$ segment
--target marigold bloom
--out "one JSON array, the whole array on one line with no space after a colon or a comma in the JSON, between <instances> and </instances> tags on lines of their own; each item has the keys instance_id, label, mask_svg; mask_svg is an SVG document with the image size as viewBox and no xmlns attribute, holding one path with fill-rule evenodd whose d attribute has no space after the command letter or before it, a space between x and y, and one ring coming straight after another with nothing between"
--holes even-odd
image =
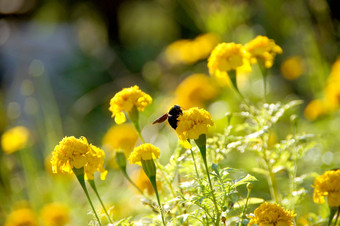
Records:
<instances>
[{"instance_id":1,"label":"marigold bloom","mask_svg":"<svg viewBox=\"0 0 340 226\"><path fill-rule=\"evenodd\" d=\"M2 135L1 140L2 149L4 152L9 154L22 149L27 145L29 137L29 130L25 127L21 126L17 126L8 130Z\"/></svg>"},{"instance_id":2,"label":"marigold bloom","mask_svg":"<svg viewBox=\"0 0 340 226\"><path fill-rule=\"evenodd\" d=\"M321 204L325 202L325 198L323 197L327 196L328 204L331 207L336 207L340 206L340 171L339 169L337 170L332 170L326 171L323 175L319 176L315 179L313 187L314 187L313 197L313 201L316 203Z\"/></svg>"},{"instance_id":3,"label":"marigold bloom","mask_svg":"<svg viewBox=\"0 0 340 226\"><path fill-rule=\"evenodd\" d=\"M176 96L176 100L175 102L179 105L184 108L197 107L203 107L205 102L214 98L217 94L217 87L213 83L210 77L203 74L193 74L188 77L181 82L178 86L175 91Z\"/></svg>"},{"instance_id":4,"label":"marigold bloom","mask_svg":"<svg viewBox=\"0 0 340 226\"><path fill-rule=\"evenodd\" d=\"M45 226L63 226L70 222L69 210L64 204L58 203L51 203L46 205L45 205L42 210L41 213L42 220Z\"/></svg>"},{"instance_id":5,"label":"marigold bloom","mask_svg":"<svg viewBox=\"0 0 340 226\"><path fill-rule=\"evenodd\" d=\"M326 111L326 106L323 100L319 99L315 99L317 100L312 100L306 107L304 111L304 115L308 120L313 121L315 120L322 115L324 115L325 114L327 110Z\"/></svg>"},{"instance_id":6,"label":"marigold bloom","mask_svg":"<svg viewBox=\"0 0 340 226\"><path fill-rule=\"evenodd\" d=\"M247 63L247 56L246 52L244 48L241 44L229 43L219 43L214 49L211 53L211 54L208 60L208 66L210 74L217 76L220 76L220 74L224 74L231 70L236 70L241 67Z\"/></svg>"},{"instance_id":7,"label":"marigold bloom","mask_svg":"<svg viewBox=\"0 0 340 226\"><path fill-rule=\"evenodd\" d=\"M136 164L141 165L141 161L144 160L158 159L160 156L160 149L151 144L147 143L146 143L134 148L134 149L130 156L128 160L129 160L130 164Z\"/></svg>"},{"instance_id":8,"label":"marigold bloom","mask_svg":"<svg viewBox=\"0 0 340 226\"><path fill-rule=\"evenodd\" d=\"M128 158L136 143L138 139L138 134L135 128L132 124L128 123L129 124L124 124L112 126L107 132L104 137L102 142L104 146L108 148L108 150L113 151L123 151L126 157L127 158Z\"/></svg>"},{"instance_id":9,"label":"marigold bloom","mask_svg":"<svg viewBox=\"0 0 340 226\"><path fill-rule=\"evenodd\" d=\"M211 33L207 33L199 36L192 40L184 39L176 41L170 44L167 48L165 52L165 56L168 62L172 64L191 64L206 58L218 42L220 38L216 35Z\"/></svg>"},{"instance_id":10,"label":"marigold bloom","mask_svg":"<svg viewBox=\"0 0 340 226\"><path fill-rule=\"evenodd\" d=\"M137 85L131 87L122 89L120 92L116 93L112 99L110 101L110 105L109 109L112 113L112 117L115 117L115 121L117 124L121 124L125 122L126 118L124 112L128 113L132 111L133 107L136 107L138 111L144 111L145 108L150 104L151 104L152 100L151 96L141 91Z\"/></svg>"},{"instance_id":11,"label":"marigold bloom","mask_svg":"<svg viewBox=\"0 0 340 226\"><path fill-rule=\"evenodd\" d=\"M5 223L4 226L23 226L21 225L30 226L36 226L38 225L38 221L36 216L32 209L28 208L22 208L15 210L8 215Z\"/></svg>"},{"instance_id":12,"label":"marigold bloom","mask_svg":"<svg viewBox=\"0 0 340 226\"><path fill-rule=\"evenodd\" d=\"M183 111L183 114L178 117L176 132L179 138L182 145L186 148L191 148L191 147L190 143L186 140L191 139L198 139L201 134L205 134L209 131L208 130L209 127L214 125L213 121L212 121L210 113L203 109L200 109L196 107Z\"/></svg>"},{"instance_id":13,"label":"marigold bloom","mask_svg":"<svg viewBox=\"0 0 340 226\"><path fill-rule=\"evenodd\" d=\"M284 208L277 204L273 204L267 203L265 202L255 209L254 214L256 216L250 216L251 219L248 225L250 226L256 224L260 226L290 226L294 225L292 220L295 216L294 212L293 211L285 210Z\"/></svg>"},{"instance_id":14,"label":"marigold bloom","mask_svg":"<svg viewBox=\"0 0 340 226\"><path fill-rule=\"evenodd\" d=\"M105 156L104 152L98 148L88 143L85 137L82 137L78 139L72 136L68 137L64 137L60 142L55 148L52 154L51 165L52 163L52 173L64 173L73 174L73 167L78 169L84 167L86 179L93 179L93 172L97 171L101 172L101 179L105 179L107 171L103 170L103 165Z\"/></svg>"},{"instance_id":15,"label":"marigold bloom","mask_svg":"<svg viewBox=\"0 0 340 226\"><path fill-rule=\"evenodd\" d=\"M259 61L263 61L265 67L267 68L271 68L273 64L274 59L276 55L276 54L280 54L282 53L282 49L280 46L276 45L275 41L265 36L260 36L260 35L246 44L245 47L248 53L250 53L250 57L251 63L256 63Z\"/></svg>"},{"instance_id":16,"label":"marigold bloom","mask_svg":"<svg viewBox=\"0 0 340 226\"><path fill-rule=\"evenodd\" d=\"M284 61L281 65L280 69L281 69L282 76L288 80L294 80L298 78L302 75L304 71L304 67L303 62L301 57L297 56L292 56L294 57L290 57Z\"/></svg>"}]
</instances>

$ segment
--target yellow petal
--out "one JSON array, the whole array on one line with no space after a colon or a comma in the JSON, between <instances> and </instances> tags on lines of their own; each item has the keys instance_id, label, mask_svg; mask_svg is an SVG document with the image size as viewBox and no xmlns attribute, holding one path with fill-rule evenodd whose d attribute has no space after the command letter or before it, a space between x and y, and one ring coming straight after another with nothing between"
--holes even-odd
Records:
<instances>
[{"instance_id":1,"label":"yellow petal","mask_svg":"<svg viewBox=\"0 0 340 226\"><path fill-rule=\"evenodd\" d=\"M126 120L125 114L122 112L118 113L115 115L115 121L118 125L124 123Z\"/></svg>"}]
</instances>

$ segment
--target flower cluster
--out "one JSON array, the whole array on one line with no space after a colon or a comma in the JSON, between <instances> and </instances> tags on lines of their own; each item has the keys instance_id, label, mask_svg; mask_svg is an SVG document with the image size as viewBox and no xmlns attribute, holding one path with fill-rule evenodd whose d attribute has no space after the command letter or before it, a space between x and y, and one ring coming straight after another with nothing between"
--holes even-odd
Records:
<instances>
[{"instance_id":1,"label":"flower cluster","mask_svg":"<svg viewBox=\"0 0 340 226\"><path fill-rule=\"evenodd\" d=\"M211 33L207 33L199 36L192 40L185 39L176 41L170 44L167 48L165 52L166 60L171 64L178 64L182 63L187 64L191 64L199 60L205 59L218 42L220 38L216 35Z\"/></svg>"},{"instance_id":2,"label":"flower cluster","mask_svg":"<svg viewBox=\"0 0 340 226\"><path fill-rule=\"evenodd\" d=\"M295 215L293 211L289 211L284 209L284 208L277 204L273 204L264 202L266 203L262 203L259 207L255 209L254 214L256 216L250 216L251 219L248 225L250 226L256 224L260 226L273 226L277 225L284 226L292 226L293 224L292 218L293 219Z\"/></svg>"},{"instance_id":3,"label":"flower cluster","mask_svg":"<svg viewBox=\"0 0 340 226\"><path fill-rule=\"evenodd\" d=\"M141 161L144 160L158 159L160 156L160 149L151 144L147 143L146 143L134 148L134 149L130 156L128 160L129 160L130 164L136 164L141 165Z\"/></svg>"},{"instance_id":4,"label":"flower cluster","mask_svg":"<svg viewBox=\"0 0 340 226\"><path fill-rule=\"evenodd\" d=\"M17 209L13 211L8 215L5 223L4 226L18 226L22 225L29 226L39 226L37 217L32 209L24 207L26 208L24 208Z\"/></svg>"},{"instance_id":5,"label":"flower cluster","mask_svg":"<svg viewBox=\"0 0 340 226\"><path fill-rule=\"evenodd\" d=\"M317 203L321 204L325 202L325 198L323 197L327 196L328 204L331 207L336 207L340 206L340 170L329 170L331 171L327 171L323 174L315 179L313 187L314 187L313 199L315 203Z\"/></svg>"},{"instance_id":6,"label":"flower cluster","mask_svg":"<svg viewBox=\"0 0 340 226\"><path fill-rule=\"evenodd\" d=\"M282 49L280 46L276 45L275 41L265 36L257 36L257 37L246 44L245 47L246 51L250 54L250 59L251 63L257 63L261 60L263 62L265 67L267 68L271 68L272 67L275 56L282 53Z\"/></svg>"},{"instance_id":7,"label":"flower cluster","mask_svg":"<svg viewBox=\"0 0 340 226\"><path fill-rule=\"evenodd\" d=\"M177 134L180 139L181 144L186 148L191 148L191 146L189 142L188 143L188 139L198 139L201 134L205 134L209 131L208 130L209 127L214 125L213 121L212 121L210 113L203 109L200 109L196 107L185 110L184 110L182 115L179 116L178 119L176 131Z\"/></svg>"},{"instance_id":8,"label":"flower cluster","mask_svg":"<svg viewBox=\"0 0 340 226\"><path fill-rule=\"evenodd\" d=\"M27 145L29 137L29 130L25 127L21 126L17 126L8 130L2 135L1 139L1 143L2 149L4 152L9 154L24 148Z\"/></svg>"},{"instance_id":9,"label":"flower cluster","mask_svg":"<svg viewBox=\"0 0 340 226\"><path fill-rule=\"evenodd\" d=\"M125 88L119 92L115 94L113 98L110 101L110 105L109 109L112 113L112 117L115 117L115 121L117 124L121 124L125 122L126 121L126 117L124 113L124 112L128 113L132 111L134 107L136 107L138 111L144 111L144 110L147 106L151 104L152 100L151 96L141 91L137 85L127 88Z\"/></svg>"},{"instance_id":10,"label":"flower cluster","mask_svg":"<svg viewBox=\"0 0 340 226\"><path fill-rule=\"evenodd\" d=\"M55 147L51 161L53 173L64 173L73 174L73 168L81 169L80 168L84 167L85 173L85 179L92 180L94 172L97 171L101 172L101 179L104 180L107 172L103 167L105 155L104 151L88 143L86 138L82 137L78 139L72 136L61 139L59 144Z\"/></svg>"}]
</instances>

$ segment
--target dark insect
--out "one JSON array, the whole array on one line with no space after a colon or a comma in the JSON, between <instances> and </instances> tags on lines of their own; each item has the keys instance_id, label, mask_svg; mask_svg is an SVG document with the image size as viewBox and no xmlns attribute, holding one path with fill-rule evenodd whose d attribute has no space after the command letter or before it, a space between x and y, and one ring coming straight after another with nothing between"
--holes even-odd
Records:
<instances>
[{"instance_id":1,"label":"dark insect","mask_svg":"<svg viewBox=\"0 0 340 226\"><path fill-rule=\"evenodd\" d=\"M182 115L182 110L180 106L178 105L174 105L170 110L169 112L163 115L154 121L152 124L158 123L162 123L163 122L167 119L171 127L175 129L177 128L177 124L179 115Z\"/></svg>"}]
</instances>

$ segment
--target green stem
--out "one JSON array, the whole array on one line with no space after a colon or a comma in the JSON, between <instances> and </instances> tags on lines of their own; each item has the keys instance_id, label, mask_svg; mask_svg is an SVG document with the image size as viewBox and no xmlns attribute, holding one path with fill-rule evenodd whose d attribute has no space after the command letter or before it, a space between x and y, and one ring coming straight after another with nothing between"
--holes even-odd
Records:
<instances>
[{"instance_id":1,"label":"green stem","mask_svg":"<svg viewBox=\"0 0 340 226\"><path fill-rule=\"evenodd\" d=\"M337 215L335 221L334 226L337 226L338 218L339 220L340 210L340 206L339 206L337 211Z\"/></svg>"},{"instance_id":2,"label":"green stem","mask_svg":"<svg viewBox=\"0 0 340 226\"><path fill-rule=\"evenodd\" d=\"M160 201L157 187L156 182L156 176L152 176L150 177L149 178L151 183L155 192L155 193L159 207L161 215L162 221L164 226L166 226L165 220L164 218L163 211Z\"/></svg>"},{"instance_id":3,"label":"green stem","mask_svg":"<svg viewBox=\"0 0 340 226\"><path fill-rule=\"evenodd\" d=\"M234 88L241 98L248 108L250 109L250 106L244 97L239 90L237 85L237 81L236 70L232 70L228 72L228 74Z\"/></svg>"},{"instance_id":4,"label":"green stem","mask_svg":"<svg viewBox=\"0 0 340 226\"><path fill-rule=\"evenodd\" d=\"M132 185L137 189L140 194L141 192L141 195L145 196L144 192L134 183L128 175L126 171L122 170L122 172L123 174L130 183Z\"/></svg>"},{"instance_id":5,"label":"green stem","mask_svg":"<svg viewBox=\"0 0 340 226\"><path fill-rule=\"evenodd\" d=\"M245 216L245 214L248 204L249 196L250 198L251 189L247 189L248 191L245 205L242 211L240 223L239 225L241 226L243 224L243 220Z\"/></svg>"},{"instance_id":6,"label":"green stem","mask_svg":"<svg viewBox=\"0 0 340 226\"><path fill-rule=\"evenodd\" d=\"M202 186L201 182L197 168L195 159L194 154L192 150L193 149L190 149L193 160L195 170L197 178L198 178L201 188Z\"/></svg>"},{"instance_id":7,"label":"green stem","mask_svg":"<svg viewBox=\"0 0 340 226\"><path fill-rule=\"evenodd\" d=\"M104 204L103 203L101 198L97 190L94 180L88 180L88 182L94 191L103 208L105 212L110 223L113 224L113 221L112 221L108 212Z\"/></svg>"},{"instance_id":8,"label":"green stem","mask_svg":"<svg viewBox=\"0 0 340 226\"><path fill-rule=\"evenodd\" d=\"M258 65L260 69L263 79L264 85L264 97L266 103L267 91L267 69L264 64L263 62L258 62Z\"/></svg>"},{"instance_id":9,"label":"green stem","mask_svg":"<svg viewBox=\"0 0 340 226\"><path fill-rule=\"evenodd\" d=\"M145 143L145 141L142 136L141 131L139 124L139 113L136 107L133 107L131 111L131 112L128 113L128 116L131 121L134 125L136 129L139 136L143 143Z\"/></svg>"},{"instance_id":10,"label":"green stem","mask_svg":"<svg viewBox=\"0 0 340 226\"><path fill-rule=\"evenodd\" d=\"M89 195L85 184L84 175L84 169L83 167L79 169L73 168L73 171L77 178L87 198L93 211L98 222L100 226L102 226L102 225L97 214L92 202Z\"/></svg>"}]
</instances>

